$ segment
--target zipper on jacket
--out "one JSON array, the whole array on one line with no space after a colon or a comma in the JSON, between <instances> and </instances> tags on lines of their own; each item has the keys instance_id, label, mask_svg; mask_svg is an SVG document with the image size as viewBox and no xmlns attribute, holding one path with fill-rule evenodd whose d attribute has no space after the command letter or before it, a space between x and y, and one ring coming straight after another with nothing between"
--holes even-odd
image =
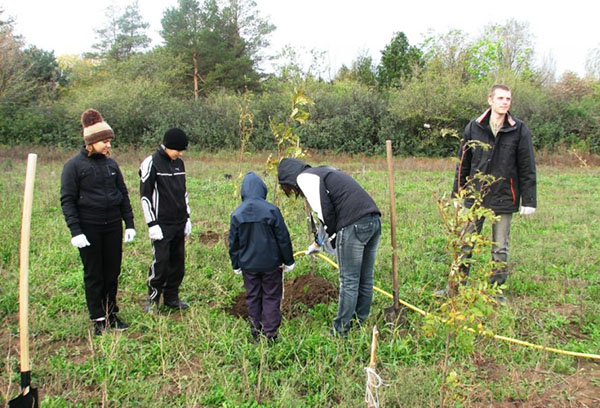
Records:
<instances>
[{"instance_id":1,"label":"zipper on jacket","mask_svg":"<svg viewBox=\"0 0 600 408\"><path fill-rule=\"evenodd\" d=\"M512 196L513 204L516 204L516 194L515 194L513 178L510 178L510 184L511 192Z\"/></svg>"}]
</instances>

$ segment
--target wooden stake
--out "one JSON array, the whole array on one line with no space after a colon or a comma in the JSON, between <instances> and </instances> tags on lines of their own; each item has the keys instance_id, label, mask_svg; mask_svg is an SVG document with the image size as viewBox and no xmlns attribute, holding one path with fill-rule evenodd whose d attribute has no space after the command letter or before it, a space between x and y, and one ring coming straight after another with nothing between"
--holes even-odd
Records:
<instances>
[{"instance_id":1,"label":"wooden stake","mask_svg":"<svg viewBox=\"0 0 600 408\"><path fill-rule=\"evenodd\" d=\"M395 311L399 310L398 284L397 267L397 253L396 230L395 228L396 224L395 197L393 163L392 143L391 140L386 140L386 147L388 171L390 203L390 213L391 219L390 219L392 254L392 271L393 293L393 307Z\"/></svg>"},{"instance_id":2,"label":"wooden stake","mask_svg":"<svg viewBox=\"0 0 600 408\"><path fill-rule=\"evenodd\" d=\"M376 355L378 335L379 334L376 324L373 328L372 341L370 355L370 362L368 366L370 370L367 371L367 393L366 398L367 406L370 408L376 407L377 403L374 397L375 389L375 372L374 372L376 365Z\"/></svg>"},{"instance_id":3,"label":"wooden stake","mask_svg":"<svg viewBox=\"0 0 600 408\"><path fill-rule=\"evenodd\" d=\"M29 345L28 314L29 302L28 286L29 276L29 254L30 232L34 185L37 154L29 154L27 164L22 217L20 248L20 268L19 313L20 331L19 335L20 339L20 356L21 372L30 372Z\"/></svg>"}]
</instances>

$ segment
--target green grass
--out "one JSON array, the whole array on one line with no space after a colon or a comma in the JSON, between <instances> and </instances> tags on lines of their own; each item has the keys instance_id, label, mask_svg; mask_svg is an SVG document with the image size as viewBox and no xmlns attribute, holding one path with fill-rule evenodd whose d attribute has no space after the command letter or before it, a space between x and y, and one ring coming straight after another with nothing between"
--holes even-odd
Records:
<instances>
[{"instance_id":1,"label":"green grass","mask_svg":"<svg viewBox=\"0 0 600 408\"><path fill-rule=\"evenodd\" d=\"M126 333L90 337L83 287L82 266L63 219L59 201L59 183L63 163L72 152L39 154L32 223L30 266L30 324L33 385L39 388L44 407L118 406L123 407L362 407L372 328L377 323L380 330L377 371L387 384L378 390L382 407L439 407L441 384L446 381L447 406L472 407L525 401L540 406L592 406L600 404L599 364L468 335L460 336L450 351L451 382L441 377L446 335L425 336L422 331L423 317L409 311L406 327L385 326L381 311L393 302L375 292L372 314L365 328L353 330L346 342L328 335L337 304L319 305L293 320L284 319L280 333L281 340L272 346L251 343L248 324L224 311L243 289L242 279L232 273L224 240L231 211L238 205L236 153L211 155L190 152L185 156L194 229L187 245L186 276L180 291L192 307L184 313L143 314L147 270L152 254L139 203L137 168L142 158L151 152L114 153L125 175L135 213L137 238L125 247L119 291L120 316L132 325ZM487 327L496 333L549 346L589 353L600 353L600 243L598 169L539 167L538 210L530 219L515 215L512 226L508 307L498 307ZM431 292L444 285L449 261L435 199L450 190L453 173L451 161L398 158L395 179L400 298L425 310L435 311L439 305ZM0 287L1 351L6 357L0 360L0 406L18 394L18 283L19 237L26 151L1 148L0 153L0 237ZM374 197L383 213L383 233L376 267L375 284L391 293L391 260L388 183L384 158L317 157L308 162L333 164L352 174ZM309 244L302 202L276 193L297 252ZM317 261L314 272L336 284L338 273L325 262ZM265 156L248 156L243 170L262 172ZM311 267L307 259L299 258L291 277L307 273ZM202 234L212 230L222 238L208 246L202 242ZM265 178L272 201L274 177ZM577 386L569 386L573 378L581 379ZM235 174L232 180L224 178L225 173Z\"/></svg>"}]
</instances>

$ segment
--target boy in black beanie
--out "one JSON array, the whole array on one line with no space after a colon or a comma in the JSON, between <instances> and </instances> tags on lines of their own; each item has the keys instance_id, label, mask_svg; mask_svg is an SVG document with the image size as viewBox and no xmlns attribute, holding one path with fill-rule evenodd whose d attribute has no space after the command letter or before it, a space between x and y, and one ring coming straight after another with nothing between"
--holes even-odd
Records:
<instances>
[{"instance_id":1,"label":"boy in black beanie","mask_svg":"<svg viewBox=\"0 0 600 408\"><path fill-rule=\"evenodd\" d=\"M184 131L178 128L170 128L164 135L163 142L155 153L145 159L140 166L140 191L142 207L153 248L154 259L149 269L148 284L148 298L144 310L149 313L154 305L157 309L162 294L165 306L177 310L185 310L190 306L179 298L179 289L185 273L185 237L191 233L190 211L186 186L186 175L184 163L181 158L188 145L188 137Z\"/></svg>"}]
</instances>

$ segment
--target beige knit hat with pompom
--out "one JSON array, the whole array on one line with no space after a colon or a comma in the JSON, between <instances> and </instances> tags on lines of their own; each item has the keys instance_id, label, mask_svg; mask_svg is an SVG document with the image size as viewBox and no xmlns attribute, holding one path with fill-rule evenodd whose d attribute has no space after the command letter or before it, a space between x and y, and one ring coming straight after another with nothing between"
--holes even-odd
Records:
<instances>
[{"instance_id":1,"label":"beige knit hat with pompom","mask_svg":"<svg viewBox=\"0 0 600 408\"><path fill-rule=\"evenodd\" d=\"M86 109L81 116L81 122L83 130L83 136L86 147L100 141L108 139L112 139L115 137L112 129L104 120L100 112L94 109Z\"/></svg>"}]
</instances>

